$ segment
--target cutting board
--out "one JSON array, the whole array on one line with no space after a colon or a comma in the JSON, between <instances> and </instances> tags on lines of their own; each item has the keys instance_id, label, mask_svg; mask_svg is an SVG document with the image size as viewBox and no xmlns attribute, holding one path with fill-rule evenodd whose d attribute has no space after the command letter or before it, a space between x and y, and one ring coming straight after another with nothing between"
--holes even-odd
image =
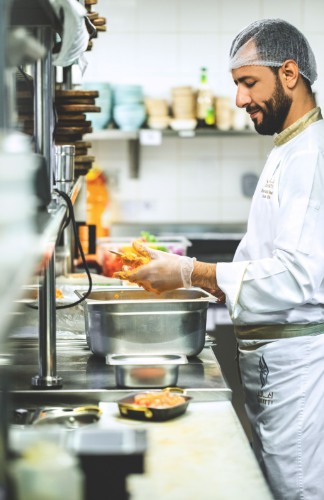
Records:
<instances>
[{"instance_id":1,"label":"cutting board","mask_svg":"<svg viewBox=\"0 0 324 500\"><path fill-rule=\"evenodd\" d=\"M61 104L57 106L57 109L58 113L70 113L81 112L79 113L88 112L86 113L93 112L101 112L101 108L97 106L93 105L85 105L79 104L63 105Z\"/></svg>"},{"instance_id":2,"label":"cutting board","mask_svg":"<svg viewBox=\"0 0 324 500\"><path fill-rule=\"evenodd\" d=\"M99 93L98 91L90 90L58 90L55 92L55 96L61 98L85 98L89 97L94 98L99 97Z\"/></svg>"},{"instance_id":3,"label":"cutting board","mask_svg":"<svg viewBox=\"0 0 324 500\"><path fill-rule=\"evenodd\" d=\"M93 156L84 155L86 156L77 155L79 156L75 156L75 163L84 163L93 162L95 161L95 157Z\"/></svg>"},{"instance_id":4,"label":"cutting board","mask_svg":"<svg viewBox=\"0 0 324 500\"><path fill-rule=\"evenodd\" d=\"M59 136L60 135L66 135L83 134L92 133L92 131L93 131L91 127L64 127L58 126L56 130L56 134Z\"/></svg>"},{"instance_id":5,"label":"cutting board","mask_svg":"<svg viewBox=\"0 0 324 500\"><path fill-rule=\"evenodd\" d=\"M63 105L74 104L91 105L95 105L95 98L89 98L71 97L65 98L56 97L55 100L56 105Z\"/></svg>"}]
</instances>

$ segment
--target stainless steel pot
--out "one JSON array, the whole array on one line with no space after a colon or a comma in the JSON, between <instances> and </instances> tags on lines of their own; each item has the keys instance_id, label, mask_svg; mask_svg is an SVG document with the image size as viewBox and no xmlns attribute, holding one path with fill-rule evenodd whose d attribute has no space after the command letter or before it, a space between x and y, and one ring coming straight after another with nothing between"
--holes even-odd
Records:
<instances>
[{"instance_id":1,"label":"stainless steel pot","mask_svg":"<svg viewBox=\"0 0 324 500\"><path fill-rule=\"evenodd\" d=\"M170 354L166 355L138 354L126 354L116 355L107 355L106 363L114 366L117 386L125 388L156 388L175 387L177 383L179 371L179 365L188 363L187 358L182 355Z\"/></svg>"},{"instance_id":2,"label":"stainless steel pot","mask_svg":"<svg viewBox=\"0 0 324 500\"><path fill-rule=\"evenodd\" d=\"M86 334L88 345L94 354L104 357L108 354L180 354L188 356L198 355L204 347L206 327L206 319L209 300L216 300L207 293L200 289L180 289L169 292L165 292L159 296L145 291L137 287L109 287L109 289L94 290L87 299L83 302ZM75 291L78 297L82 296L79 291Z\"/></svg>"}]
</instances>

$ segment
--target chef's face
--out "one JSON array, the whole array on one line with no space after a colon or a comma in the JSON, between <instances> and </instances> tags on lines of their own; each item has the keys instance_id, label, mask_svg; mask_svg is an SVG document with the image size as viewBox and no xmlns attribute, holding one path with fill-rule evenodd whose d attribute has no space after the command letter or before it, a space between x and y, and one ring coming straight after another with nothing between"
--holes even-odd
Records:
<instances>
[{"instance_id":1,"label":"chef's face","mask_svg":"<svg viewBox=\"0 0 324 500\"><path fill-rule=\"evenodd\" d=\"M274 74L272 70L264 66L243 66L243 67L232 70L232 76L234 81L237 86L236 105L241 108L245 108L253 122L256 130L259 134L266 135L273 135L274 133L282 131L284 122L288 114L292 101L291 97L285 92L279 76Z\"/></svg>"}]
</instances>

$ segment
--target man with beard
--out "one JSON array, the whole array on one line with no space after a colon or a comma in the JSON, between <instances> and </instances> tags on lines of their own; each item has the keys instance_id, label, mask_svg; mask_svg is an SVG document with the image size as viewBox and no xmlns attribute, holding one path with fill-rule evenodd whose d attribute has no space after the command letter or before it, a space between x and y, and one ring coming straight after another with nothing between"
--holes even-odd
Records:
<instances>
[{"instance_id":1,"label":"man with beard","mask_svg":"<svg viewBox=\"0 0 324 500\"><path fill-rule=\"evenodd\" d=\"M275 146L268 158L252 200L247 232L237 250L233 263L208 264L144 248L137 244L133 246L138 252L149 252L151 262L126 278L157 293L181 287L200 286L211 290L222 302L225 298L234 324L238 345L238 355L248 414L252 427L254 451L276 500L322 500L324 496L324 244L324 124L320 109L316 107L311 87L316 78L316 64L314 55L305 37L295 27L279 19L257 21L240 32L234 39L230 52L230 69L237 88L236 105L248 111L258 133L265 135L278 134L274 140Z\"/></svg>"}]
</instances>

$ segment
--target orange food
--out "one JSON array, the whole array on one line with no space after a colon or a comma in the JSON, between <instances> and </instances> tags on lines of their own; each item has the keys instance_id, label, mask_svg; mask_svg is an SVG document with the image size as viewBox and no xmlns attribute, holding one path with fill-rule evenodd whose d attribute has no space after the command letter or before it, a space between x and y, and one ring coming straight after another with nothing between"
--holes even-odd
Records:
<instances>
[{"instance_id":1,"label":"orange food","mask_svg":"<svg viewBox=\"0 0 324 500\"><path fill-rule=\"evenodd\" d=\"M130 252L126 252L119 258L122 262L123 266L122 271L115 272L112 277L115 278L125 280L130 276L132 270L136 275L136 269L140 267L149 263L151 258L139 256L134 253Z\"/></svg>"},{"instance_id":2,"label":"orange food","mask_svg":"<svg viewBox=\"0 0 324 500\"><path fill-rule=\"evenodd\" d=\"M117 294L115 294L115 299L118 299L119 297L119 295Z\"/></svg>"},{"instance_id":3,"label":"orange food","mask_svg":"<svg viewBox=\"0 0 324 500\"><path fill-rule=\"evenodd\" d=\"M56 299L63 299L64 297L62 293L59 289L56 288ZM38 292L36 289L35 298L36 299L38 299Z\"/></svg>"},{"instance_id":4,"label":"orange food","mask_svg":"<svg viewBox=\"0 0 324 500\"><path fill-rule=\"evenodd\" d=\"M154 408L167 408L176 406L185 403L185 398L176 394L172 393L169 391L163 391L161 392L153 392L141 394L136 395L134 399L136 405Z\"/></svg>"},{"instance_id":5,"label":"orange food","mask_svg":"<svg viewBox=\"0 0 324 500\"><path fill-rule=\"evenodd\" d=\"M123 265L131 266L132 268L136 268L149 263L150 261L149 257L143 257L131 252L126 252L119 257L122 261Z\"/></svg>"}]
</instances>

